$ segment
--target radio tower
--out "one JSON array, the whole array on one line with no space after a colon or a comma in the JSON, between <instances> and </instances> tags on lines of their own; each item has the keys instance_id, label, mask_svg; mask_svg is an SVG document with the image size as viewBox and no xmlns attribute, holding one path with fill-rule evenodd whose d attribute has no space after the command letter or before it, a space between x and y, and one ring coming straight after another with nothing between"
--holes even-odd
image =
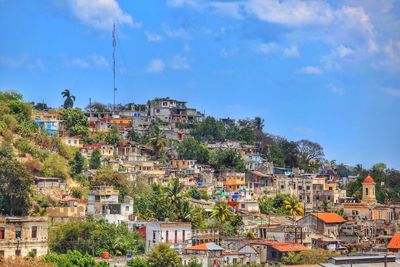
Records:
<instances>
[{"instance_id":1,"label":"radio tower","mask_svg":"<svg viewBox=\"0 0 400 267\"><path fill-rule=\"evenodd\" d=\"M113 113L115 113L115 105L116 91L117 89L115 83L116 78L115 63L115 55L116 43L115 26L115 21L113 24L113 30L112 35L113 39L112 43L113 49Z\"/></svg>"}]
</instances>

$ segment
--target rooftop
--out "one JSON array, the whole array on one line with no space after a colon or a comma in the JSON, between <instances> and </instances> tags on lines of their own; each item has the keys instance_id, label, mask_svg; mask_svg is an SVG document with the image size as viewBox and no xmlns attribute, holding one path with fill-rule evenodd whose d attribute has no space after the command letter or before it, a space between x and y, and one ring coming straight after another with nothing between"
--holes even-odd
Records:
<instances>
[{"instance_id":1,"label":"rooftop","mask_svg":"<svg viewBox=\"0 0 400 267\"><path fill-rule=\"evenodd\" d=\"M400 232L396 232L398 233L395 233L387 246L388 249L400 249Z\"/></svg>"},{"instance_id":2,"label":"rooftop","mask_svg":"<svg viewBox=\"0 0 400 267\"><path fill-rule=\"evenodd\" d=\"M364 179L363 183L366 184L374 184L375 182L373 178L369 175Z\"/></svg>"},{"instance_id":3,"label":"rooftop","mask_svg":"<svg viewBox=\"0 0 400 267\"><path fill-rule=\"evenodd\" d=\"M312 215L316 217L326 223L342 223L347 221L341 216L335 213L324 212L322 213L312 213Z\"/></svg>"},{"instance_id":4,"label":"rooftop","mask_svg":"<svg viewBox=\"0 0 400 267\"><path fill-rule=\"evenodd\" d=\"M194 246L188 247L187 246L186 250L205 251L223 251L224 249L216 244L212 242L210 243L205 243Z\"/></svg>"}]
</instances>

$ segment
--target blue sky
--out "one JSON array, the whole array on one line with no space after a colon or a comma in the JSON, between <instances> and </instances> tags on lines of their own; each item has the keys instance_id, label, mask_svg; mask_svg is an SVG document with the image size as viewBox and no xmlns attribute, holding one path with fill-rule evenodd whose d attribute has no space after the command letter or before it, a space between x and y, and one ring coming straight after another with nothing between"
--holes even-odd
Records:
<instances>
[{"instance_id":1,"label":"blue sky","mask_svg":"<svg viewBox=\"0 0 400 267\"><path fill-rule=\"evenodd\" d=\"M400 167L400 1L366 0L343 1L255 0L230 1L170 0L165 1L63 0L24 1L0 0L0 25L1 29L0 56L0 89L14 89L24 94L26 101L44 101L54 107L62 104L61 91L68 87L77 98L77 106L85 107L90 99L112 103L112 69L111 30L113 21L117 22L117 102L131 102L142 103L154 97L167 96L189 101L190 105L217 117L239 118L261 116L266 122L265 130L295 140L304 138L319 142L324 147L327 158L350 164L362 163L366 168L377 162L385 162L391 167Z\"/></svg>"}]
</instances>

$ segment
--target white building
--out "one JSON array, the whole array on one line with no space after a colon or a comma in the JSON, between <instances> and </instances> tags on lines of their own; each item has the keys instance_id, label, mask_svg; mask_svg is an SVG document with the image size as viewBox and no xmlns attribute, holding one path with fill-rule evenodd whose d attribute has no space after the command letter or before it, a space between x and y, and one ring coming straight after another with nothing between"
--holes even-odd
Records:
<instances>
[{"instance_id":1,"label":"white building","mask_svg":"<svg viewBox=\"0 0 400 267\"><path fill-rule=\"evenodd\" d=\"M190 222L150 222L146 224L146 252L150 250L152 246L161 243L168 243L172 249L181 252L192 242L192 231Z\"/></svg>"}]
</instances>

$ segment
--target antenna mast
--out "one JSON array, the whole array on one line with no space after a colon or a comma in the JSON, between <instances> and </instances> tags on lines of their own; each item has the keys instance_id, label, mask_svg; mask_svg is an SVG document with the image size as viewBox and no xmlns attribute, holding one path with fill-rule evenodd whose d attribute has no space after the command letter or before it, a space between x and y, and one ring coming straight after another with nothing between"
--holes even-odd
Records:
<instances>
[{"instance_id":1,"label":"antenna mast","mask_svg":"<svg viewBox=\"0 0 400 267\"><path fill-rule=\"evenodd\" d=\"M115 97L117 88L116 87L115 82L116 78L115 63L115 55L116 43L115 26L115 21L113 24L113 30L112 34L113 40L112 44L113 48L113 111L115 114Z\"/></svg>"}]
</instances>

